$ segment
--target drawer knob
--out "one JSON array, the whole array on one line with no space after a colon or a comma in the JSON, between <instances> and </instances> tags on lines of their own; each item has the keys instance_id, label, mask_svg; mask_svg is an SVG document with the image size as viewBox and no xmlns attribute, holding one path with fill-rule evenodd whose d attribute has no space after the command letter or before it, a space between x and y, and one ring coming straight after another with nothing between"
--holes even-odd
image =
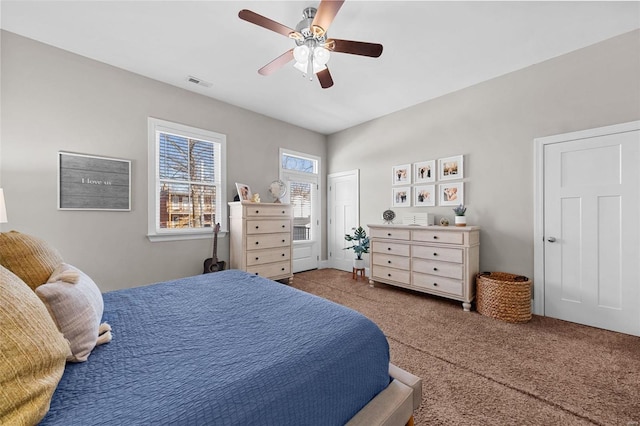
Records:
<instances>
[{"instance_id":1,"label":"drawer knob","mask_svg":"<svg viewBox=\"0 0 640 426\"><path fill-rule=\"evenodd\" d=\"M257 245L260 243L257 241L254 243Z\"/></svg>"},{"instance_id":2,"label":"drawer knob","mask_svg":"<svg viewBox=\"0 0 640 426\"><path fill-rule=\"evenodd\" d=\"M388 264L391 264L392 263L391 260L388 260Z\"/></svg>"},{"instance_id":3,"label":"drawer knob","mask_svg":"<svg viewBox=\"0 0 640 426\"><path fill-rule=\"evenodd\" d=\"M436 267L434 267L433 270L436 271L439 269Z\"/></svg>"},{"instance_id":4,"label":"drawer knob","mask_svg":"<svg viewBox=\"0 0 640 426\"><path fill-rule=\"evenodd\" d=\"M390 237L392 234L390 233L386 234Z\"/></svg>"},{"instance_id":5,"label":"drawer knob","mask_svg":"<svg viewBox=\"0 0 640 426\"><path fill-rule=\"evenodd\" d=\"M438 283L433 283L434 287L437 287L438 285Z\"/></svg>"},{"instance_id":6,"label":"drawer knob","mask_svg":"<svg viewBox=\"0 0 640 426\"><path fill-rule=\"evenodd\" d=\"M283 258L285 255L285 253L282 253Z\"/></svg>"},{"instance_id":7,"label":"drawer knob","mask_svg":"<svg viewBox=\"0 0 640 426\"><path fill-rule=\"evenodd\" d=\"M285 211L282 211L282 214L285 214Z\"/></svg>"},{"instance_id":8,"label":"drawer knob","mask_svg":"<svg viewBox=\"0 0 640 426\"><path fill-rule=\"evenodd\" d=\"M435 252L434 251L433 256L437 256L439 254Z\"/></svg>"},{"instance_id":9,"label":"drawer knob","mask_svg":"<svg viewBox=\"0 0 640 426\"><path fill-rule=\"evenodd\" d=\"M391 247L388 247L388 251L391 251Z\"/></svg>"},{"instance_id":10,"label":"drawer knob","mask_svg":"<svg viewBox=\"0 0 640 426\"><path fill-rule=\"evenodd\" d=\"M285 243L285 239L284 240L283 238L282 243Z\"/></svg>"},{"instance_id":11,"label":"drawer knob","mask_svg":"<svg viewBox=\"0 0 640 426\"><path fill-rule=\"evenodd\" d=\"M283 224L282 227L283 229L286 228L286 225Z\"/></svg>"},{"instance_id":12,"label":"drawer knob","mask_svg":"<svg viewBox=\"0 0 640 426\"><path fill-rule=\"evenodd\" d=\"M391 277L391 275L392 274L388 273L388 276Z\"/></svg>"},{"instance_id":13,"label":"drawer knob","mask_svg":"<svg viewBox=\"0 0 640 426\"><path fill-rule=\"evenodd\" d=\"M255 257L255 260L259 260L259 257Z\"/></svg>"},{"instance_id":14,"label":"drawer knob","mask_svg":"<svg viewBox=\"0 0 640 426\"><path fill-rule=\"evenodd\" d=\"M255 213L258 214L259 212L259 210L256 210Z\"/></svg>"},{"instance_id":15,"label":"drawer knob","mask_svg":"<svg viewBox=\"0 0 640 426\"><path fill-rule=\"evenodd\" d=\"M255 229L259 229L259 226L257 225L256 224Z\"/></svg>"},{"instance_id":16,"label":"drawer knob","mask_svg":"<svg viewBox=\"0 0 640 426\"><path fill-rule=\"evenodd\" d=\"M438 239L438 236L435 236L434 234L433 239Z\"/></svg>"},{"instance_id":17,"label":"drawer knob","mask_svg":"<svg viewBox=\"0 0 640 426\"><path fill-rule=\"evenodd\" d=\"M256 276L259 275L257 272L255 274Z\"/></svg>"}]
</instances>

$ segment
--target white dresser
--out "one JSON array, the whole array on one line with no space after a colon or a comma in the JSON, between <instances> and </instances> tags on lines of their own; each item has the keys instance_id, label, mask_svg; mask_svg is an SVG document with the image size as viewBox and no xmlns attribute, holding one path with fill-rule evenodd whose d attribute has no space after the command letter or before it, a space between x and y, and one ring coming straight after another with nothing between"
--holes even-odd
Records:
<instances>
[{"instance_id":1,"label":"white dresser","mask_svg":"<svg viewBox=\"0 0 640 426\"><path fill-rule=\"evenodd\" d=\"M475 295L475 277L479 270L479 227L475 226L460 227L384 225L368 225L371 243L370 258L370 283L380 282L462 301L463 310L469 311Z\"/></svg>"},{"instance_id":2,"label":"white dresser","mask_svg":"<svg viewBox=\"0 0 640 426\"><path fill-rule=\"evenodd\" d=\"M230 267L275 280L288 278L290 283L293 279L292 266L292 209L290 204L270 203L230 202Z\"/></svg>"}]
</instances>

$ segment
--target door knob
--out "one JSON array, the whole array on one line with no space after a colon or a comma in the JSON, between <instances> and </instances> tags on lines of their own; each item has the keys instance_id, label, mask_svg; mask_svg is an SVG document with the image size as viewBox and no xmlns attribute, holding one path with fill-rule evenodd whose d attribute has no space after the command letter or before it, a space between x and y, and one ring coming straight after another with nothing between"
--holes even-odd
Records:
<instances>
[{"instance_id":1,"label":"door knob","mask_svg":"<svg viewBox=\"0 0 640 426\"><path fill-rule=\"evenodd\" d=\"M546 240L549 242L556 242L556 238L554 237L550 237Z\"/></svg>"}]
</instances>

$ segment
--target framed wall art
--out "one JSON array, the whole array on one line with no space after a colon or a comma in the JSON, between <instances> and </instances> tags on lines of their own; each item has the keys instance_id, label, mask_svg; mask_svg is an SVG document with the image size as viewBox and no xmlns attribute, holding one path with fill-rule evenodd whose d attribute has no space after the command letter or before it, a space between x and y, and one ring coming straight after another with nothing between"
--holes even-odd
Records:
<instances>
[{"instance_id":1,"label":"framed wall art","mask_svg":"<svg viewBox=\"0 0 640 426\"><path fill-rule=\"evenodd\" d=\"M463 155L454 156L440 159L438 161L438 180L446 180L461 179L464 177L463 160Z\"/></svg>"},{"instance_id":2,"label":"framed wall art","mask_svg":"<svg viewBox=\"0 0 640 426\"><path fill-rule=\"evenodd\" d=\"M392 188L392 207L411 207L411 187L407 186L403 187Z\"/></svg>"},{"instance_id":3,"label":"framed wall art","mask_svg":"<svg viewBox=\"0 0 640 426\"><path fill-rule=\"evenodd\" d=\"M58 152L58 210L92 210L131 211L131 161L127 160L66 152Z\"/></svg>"},{"instance_id":4,"label":"framed wall art","mask_svg":"<svg viewBox=\"0 0 640 426\"><path fill-rule=\"evenodd\" d=\"M439 205L444 206L456 206L460 204L464 204L464 186L463 182L453 182L451 183L444 183L438 185L438 193Z\"/></svg>"},{"instance_id":5,"label":"framed wall art","mask_svg":"<svg viewBox=\"0 0 640 426\"><path fill-rule=\"evenodd\" d=\"M424 185L420 186L414 186L414 206L418 207L425 206L423 207L431 206L435 206L436 196L436 192L435 185Z\"/></svg>"},{"instance_id":6,"label":"framed wall art","mask_svg":"<svg viewBox=\"0 0 640 426\"><path fill-rule=\"evenodd\" d=\"M240 199L240 201L251 201L252 196L252 192L251 191L250 186L242 183L235 183L238 195Z\"/></svg>"},{"instance_id":7,"label":"framed wall art","mask_svg":"<svg viewBox=\"0 0 640 426\"><path fill-rule=\"evenodd\" d=\"M436 160L431 160L429 161L419 162L414 164L413 170L415 178L414 179L414 183L421 183L434 182L436 179Z\"/></svg>"},{"instance_id":8,"label":"framed wall art","mask_svg":"<svg viewBox=\"0 0 640 426\"><path fill-rule=\"evenodd\" d=\"M392 179L393 185L402 185L411 184L411 164L405 164L403 165L395 166L392 170Z\"/></svg>"}]
</instances>

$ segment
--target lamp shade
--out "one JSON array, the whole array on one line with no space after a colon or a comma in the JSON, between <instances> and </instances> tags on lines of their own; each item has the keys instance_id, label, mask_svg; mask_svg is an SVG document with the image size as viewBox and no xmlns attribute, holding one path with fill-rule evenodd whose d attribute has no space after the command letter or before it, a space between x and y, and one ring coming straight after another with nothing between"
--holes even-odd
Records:
<instances>
[{"instance_id":1,"label":"lamp shade","mask_svg":"<svg viewBox=\"0 0 640 426\"><path fill-rule=\"evenodd\" d=\"M3 189L1 187L0 190L0 223L5 223L8 221L7 218L6 207L5 202Z\"/></svg>"}]
</instances>

